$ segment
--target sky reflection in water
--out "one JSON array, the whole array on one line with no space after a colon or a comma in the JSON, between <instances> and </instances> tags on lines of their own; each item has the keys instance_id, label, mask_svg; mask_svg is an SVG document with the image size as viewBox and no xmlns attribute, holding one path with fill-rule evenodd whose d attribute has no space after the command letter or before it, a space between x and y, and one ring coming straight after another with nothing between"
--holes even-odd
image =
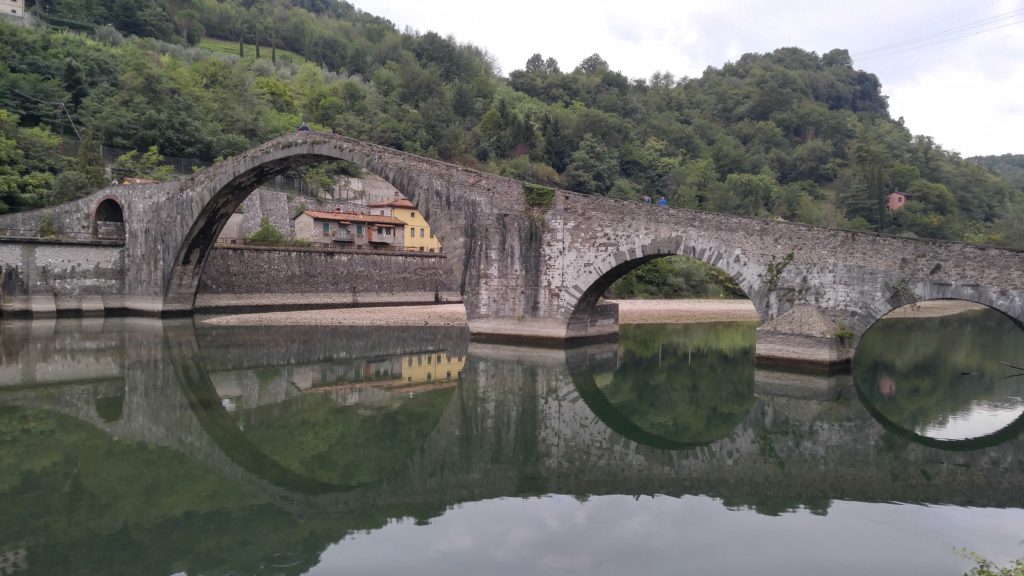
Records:
<instances>
[{"instance_id":1,"label":"sky reflection in water","mask_svg":"<svg viewBox=\"0 0 1024 576\"><path fill-rule=\"evenodd\" d=\"M988 308L959 314L929 318L882 319L866 333L858 346L854 363L855 380L862 397L885 418L895 425L923 436L939 440L961 440L988 436L1008 427L1024 414L1024 374L1004 364L1024 365L1024 332L1005 315Z\"/></svg>"}]
</instances>

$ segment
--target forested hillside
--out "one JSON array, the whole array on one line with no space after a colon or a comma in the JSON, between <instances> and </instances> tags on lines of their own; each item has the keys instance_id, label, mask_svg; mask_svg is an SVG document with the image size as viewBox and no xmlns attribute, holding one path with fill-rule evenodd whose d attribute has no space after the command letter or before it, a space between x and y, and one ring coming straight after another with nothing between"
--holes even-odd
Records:
<instances>
[{"instance_id":1,"label":"forested hillside","mask_svg":"<svg viewBox=\"0 0 1024 576\"><path fill-rule=\"evenodd\" d=\"M1024 192L1024 155L1020 154L1004 154L999 156L986 156L969 158L969 161L976 163L989 169L999 175L1017 189Z\"/></svg>"},{"instance_id":2,"label":"forested hillside","mask_svg":"<svg viewBox=\"0 0 1024 576\"><path fill-rule=\"evenodd\" d=\"M697 79L655 72L648 79L630 79L615 71L597 54L567 66L538 54L504 77L483 49L432 33L401 33L389 22L335 0L38 0L32 8L53 27L27 29L0 24L0 108L9 113L0 118L0 211L32 208L84 194L103 183L91 151L97 143L209 160L230 155L293 129L301 122L397 148L539 183L632 200L665 194L670 205L892 233L1024 247L1024 191L977 162L966 161L926 136L913 136L900 120L891 119L877 76L854 68L845 49L821 54L785 47L768 54L748 54L719 68L710 67ZM71 116L87 144L78 158L56 158L54 131L69 132L67 116ZM909 194L906 207L890 215L884 198L895 189ZM237 54L210 51L196 46L212 39L234 42ZM277 57L280 49L300 55L305 62Z\"/></svg>"}]
</instances>

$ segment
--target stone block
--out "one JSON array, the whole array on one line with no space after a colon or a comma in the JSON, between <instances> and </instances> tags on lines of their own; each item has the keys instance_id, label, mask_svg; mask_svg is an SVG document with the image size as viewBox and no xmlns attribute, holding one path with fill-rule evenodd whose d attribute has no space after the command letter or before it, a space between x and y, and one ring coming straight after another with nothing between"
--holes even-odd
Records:
<instances>
[{"instance_id":1,"label":"stone block","mask_svg":"<svg viewBox=\"0 0 1024 576\"><path fill-rule=\"evenodd\" d=\"M52 294L36 294L29 297L30 308L33 318L55 318L57 314L56 301Z\"/></svg>"}]
</instances>

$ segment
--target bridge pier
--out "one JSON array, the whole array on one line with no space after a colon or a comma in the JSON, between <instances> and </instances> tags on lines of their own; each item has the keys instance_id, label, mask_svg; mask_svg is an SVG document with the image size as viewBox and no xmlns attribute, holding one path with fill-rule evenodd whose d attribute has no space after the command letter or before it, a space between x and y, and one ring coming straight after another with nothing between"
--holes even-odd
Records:
<instances>
[{"instance_id":1,"label":"bridge pier","mask_svg":"<svg viewBox=\"0 0 1024 576\"><path fill-rule=\"evenodd\" d=\"M515 318L502 317L494 318L485 317L468 319L468 323L472 340L480 342L561 346L571 345L586 342L596 342L617 339L619 331L618 314L618 305L613 303L603 303L594 306L585 313L574 314L567 320L560 318L519 317Z\"/></svg>"},{"instance_id":2,"label":"bridge pier","mask_svg":"<svg viewBox=\"0 0 1024 576\"><path fill-rule=\"evenodd\" d=\"M844 369L850 365L854 353L853 336L814 306L808 305L798 305L780 316L757 327L756 356L758 364L764 366L785 366L832 369Z\"/></svg>"}]
</instances>

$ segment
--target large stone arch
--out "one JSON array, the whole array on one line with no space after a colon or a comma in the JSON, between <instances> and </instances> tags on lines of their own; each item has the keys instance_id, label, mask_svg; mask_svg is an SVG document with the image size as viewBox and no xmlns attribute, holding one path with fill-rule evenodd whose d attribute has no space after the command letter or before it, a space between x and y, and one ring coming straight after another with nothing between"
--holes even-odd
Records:
<instances>
[{"instance_id":1,"label":"large stone arch","mask_svg":"<svg viewBox=\"0 0 1024 576\"><path fill-rule=\"evenodd\" d=\"M457 210L453 210L452 198L441 193L449 191L453 173L459 171L458 167L332 134L310 132L280 138L229 160L186 182L181 188L195 191L190 200L193 217L179 244L169 269L164 294L164 311L188 311L193 308L199 280L204 265L214 243L233 212L260 184L282 173L297 167L333 160L348 161L383 178L413 202L444 246L456 274L461 280L463 273L462 258L464 251L461 241L462 231L458 225ZM432 205L443 204L443 210L432 210Z\"/></svg>"},{"instance_id":2,"label":"large stone arch","mask_svg":"<svg viewBox=\"0 0 1024 576\"><path fill-rule=\"evenodd\" d=\"M739 250L713 246L700 246L687 240L685 236L652 241L634 249L609 252L596 262L576 283L574 288L565 292L564 304L571 309L568 332L570 338L591 335L593 331L589 325L593 318L602 316L597 312L599 299L604 295L614 282L636 268L656 259L673 256L684 256L700 261L724 271L732 277L752 302L761 320L765 322L769 318L768 302L758 277L751 273L748 259L741 257Z\"/></svg>"}]
</instances>

